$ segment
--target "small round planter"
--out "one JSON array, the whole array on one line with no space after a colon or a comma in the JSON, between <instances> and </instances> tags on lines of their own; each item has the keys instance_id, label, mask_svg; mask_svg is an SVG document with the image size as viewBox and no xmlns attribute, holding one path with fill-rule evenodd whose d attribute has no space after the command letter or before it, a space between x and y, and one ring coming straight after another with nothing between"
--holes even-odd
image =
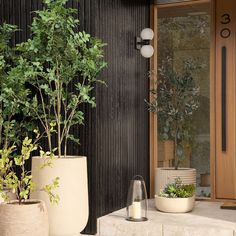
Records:
<instances>
[{"instance_id":1,"label":"small round planter","mask_svg":"<svg viewBox=\"0 0 236 236\"><path fill-rule=\"evenodd\" d=\"M192 184L196 185L196 169L190 168L180 168L176 170L173 168L156 168L155 181L155 191L156 195L159 195L161 191L162 190L163 190L166 185L174 182L176 178L180 178L182 182L182 184Z\"/></svg>"},{"instance_id":2,"label":"small round planter","mask_svg":"<svg viewBox=\"0 0 236 236\"><path fill-rule=\"evenodd\" d=\"M41 201L37 200L29 200L19 206L18 201L14 200L7 203L0 203L0 235L3 236L49 236L49 231L48 216L45 204Z\"/></svg>"},{"instance_id":3,"label":"small round planter","mask_svg":"<svg viewBox=\"0 0 236 236\"><path fill-rule=\"evenodd\" d=\"M195 196L188 198L170 198L162 197L155 195L155 205L157 209L157 210L168 213L184 213L192 211L194 207L195 200Z\"/></svg>"},{"instance_id":4,"label":"small round planter","mask_svg":"<svg viewBox=\"0 0 236 236\"><path fill-rule=\"evenodd\" d=\"M40 168L44 163L44 159L37 157L33 157L32 162L32 169L33 181L36 183L37 189L41 189L57 177L59 177L59 187L54 191L60 196L60 200L58 205L53 205L50 203L48 195L42 191L36 191L32 193L31 198L41 199L45 202L48 210L50 230L50 236L67 236L80 235L80 233L85 227L87 223L89 214L88 199L87 169L87 161L86 157L80 156L68 156L65 158L57 158L53 163L52 167L46 167L40 170Z\"/></svg>"}]
</instances>

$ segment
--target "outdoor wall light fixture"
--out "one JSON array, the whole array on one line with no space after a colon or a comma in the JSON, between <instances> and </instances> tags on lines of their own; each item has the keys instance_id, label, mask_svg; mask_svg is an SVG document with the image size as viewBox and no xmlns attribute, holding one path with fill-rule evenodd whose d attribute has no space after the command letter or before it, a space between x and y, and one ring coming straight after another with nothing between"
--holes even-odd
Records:
<instances>
[{"instance_id":1,"label":"outdoor wall light fixture","mask_svg":"<svg viewBox=\"0 0 236 236\"><path fill-rule=\"evenodd\" d=\"M151 58L154 52L154 48L150 45L150 41L153 39L154 35L154 34L153 30L149 28L146 28L142 30L140 34L140 37L136 37L136 49L139 50L140 50L141 55L146 58Z\"/></svg>"}]
</instances>

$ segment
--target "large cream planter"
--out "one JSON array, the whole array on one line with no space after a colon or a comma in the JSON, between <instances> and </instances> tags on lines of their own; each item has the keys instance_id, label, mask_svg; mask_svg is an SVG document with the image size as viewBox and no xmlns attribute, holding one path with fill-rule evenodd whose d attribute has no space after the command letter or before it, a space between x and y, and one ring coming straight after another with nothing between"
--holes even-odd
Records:
<instances>
[{"instance_id":1,"label":"large cream planter","mask_svg":"<svg viewBox=\"0 0 236 236\"><path fill-rule=\"evenodd\" d=\"M37 189L42 189L42 187L51 182L55 177L59 177L59 187L56 191L60 198L59 205L52 205L47 194L41 191L37 191L32 194L31 197L41 199L45 202L48 210L50 230L50 236L69 236L80 235L80 233L85 227L87 223L89 214L88 205L88 195L87 172L87 162L86 157L78 156L67 156L67 158L59 158L53 161L53 167L46 167L42 169L39 169L44 162L42 158L38 157L33 157L32 162L32 169L33 181L36 183Z\"/></svg>"},{"instance_id":2,"label":"large cream planter","mask_svg":"<svg viewBox=\"0 0 236 236\"><path fill-rule=\"evenodd\" d=\"M196 185L196 169L190 168L180 168L176 170L173 168L156 168L155 179L155 192L158 196L159 195L161 190L163 190L166 185L175 181L175 179L179 177L182 181L183 184L192 184Z\"/></svg>"},{"instance_id":3,"label":"large cream planter","mask_svg":"<svg viewBox=\"0 0 236 236\"><path fill-rule=\"evenodd\" d=\"M49 236L49 230L48 217L47 210L45 204L41 201L36 201L33 200L25 202L27 203L19 205L17 201L12 201L9 203L0 203L0 235L3 236Z\"/></svg>"}]
</instances>

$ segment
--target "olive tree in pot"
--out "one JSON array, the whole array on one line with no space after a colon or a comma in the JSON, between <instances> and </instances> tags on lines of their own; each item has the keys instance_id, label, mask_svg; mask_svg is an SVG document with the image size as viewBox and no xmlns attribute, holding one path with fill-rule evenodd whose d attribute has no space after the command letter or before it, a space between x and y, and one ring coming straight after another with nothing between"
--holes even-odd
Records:
<instances>
[{"instance_id":1,"label":"olive tree in pot","mask_svg":"<svg viewBox=\"0 0 236 236\"><path fill-rule=\"evenodd\" d=\"M33 99L32 114L40 123L46 134L49 150L57 155L56 159L53 163L51 169L45 169L39 172L37 167L47 160L41 157L34 157L32 161L32 170L34 181L40 186L45 185L45 181L56 176L60 177L60 185L57 191L60 197L60 203L56 206L51 206L43 192L36 192L32 194L33 198L43 199L46 203L49 212L50 228L50 235L75 235L80 233L86 225L88 218L88 202L87 169L86 157L82 156L71 156L67 147L68 141L72 141L79 145L79 139L72 134L73 129L77 129L79 125L84 124L84 114L80 108L82 104L88 104L95 108L95 99L92 94L99 72L107 65L103 60L103 50L104 44L98 39L92 37L88 34L84 32L78 32L78 26L79 22L75 17L77 10L65 8L66 0L44 0L44 5L43 10L37 11L33 21L31 29L33 37L26 42L21 44L18 48L22 56L21 66L29 83L34 87L37 92ZM56 137L56 143L52 143L52 137Z\"/></svg>"},{"instance_id":2,"label":"olive tree in pot","mask_svg":"<svg viewBox=\"0 0 236 236\"><path fill-rule=\"evenodd\" d=\"M155 188L156 194L159 194L166 184L173 182L176 178L180 177L184 184L196 184L196 170L191 168L179 168L180 160L185 157L185 147L191 145L192 135L192 118L199 105L198 99L199 93L199 89L191 73L198 68L191 60L184 61L182 70L179 72L174 69L172 60L167 59L159 69L158 76L157 89L150 92L154 95L154 99L149 104L151 112L155 112L157 115L159 124L158 129L160 136L165 140L173 140L174 144L174 168L157 168L156 171Z\"/></svg>"}]
</instances>

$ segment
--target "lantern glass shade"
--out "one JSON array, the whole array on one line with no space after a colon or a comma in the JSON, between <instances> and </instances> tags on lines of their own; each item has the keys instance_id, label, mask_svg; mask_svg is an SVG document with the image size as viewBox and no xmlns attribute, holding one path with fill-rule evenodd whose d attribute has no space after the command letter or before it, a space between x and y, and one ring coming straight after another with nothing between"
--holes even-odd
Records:
<instances>
[{"instance_id":1,"label":"lantern glass shade","mask_svg":"<svg viewBox=\"0 0 236 236\"><path fill-rule=\"evenodd\" d=\"M127 220L130 221L139 222L148 220L147 219L147 210L148 206L147 197L147 193L145 184L144 180L142 176L135 176L131 181L130 183L127 200L127 208L126 206L127 214Z\"/></svg>"}]
</instances>

